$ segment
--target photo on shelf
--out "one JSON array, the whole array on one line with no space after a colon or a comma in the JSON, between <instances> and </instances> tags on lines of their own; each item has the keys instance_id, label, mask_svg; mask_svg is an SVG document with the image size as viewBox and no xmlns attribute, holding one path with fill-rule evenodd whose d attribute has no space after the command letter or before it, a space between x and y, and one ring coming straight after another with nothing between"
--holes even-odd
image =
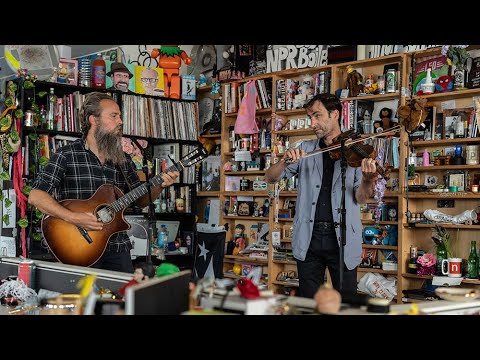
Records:
<instances>
[{"instance_id":1,"label":"photo on shelf","mask_svg":"<svg viewBox=\"0 0 480 360\"><path fill-rule=\"evenodd\" d=\"M465 191L465 173L463 172L449 172L448 175L448 186L451 187L457 187L457 191L462 192L460 191Z\"/></svg>"},{"instance_id":2,"label":"photo on shelf","mask_svg":"<svg viewBox=\"0 0 480 360\"><path fill-rule=\"evenodd\" d=\"M466 121L469 125L471 113L475 110L472 108L457 108L453 109L444 109L443 112L444 125L443 130L443 139L448 139L451 135L456 133L456 128L457 122L461 122L461 127L463 130L463 125Z\"/></svg>"},{"instance_id":3,"label":"photo on shelf","mask_svg":"<svg viewBox=\"0 0 480 360\"><path fill-rule=\"evenodd\" d=\"M436 186L438 183L438 177L434 175L426 174L425 173L425 178L424 185L426 185L432 187Z\"/></svg>"},{"instance_id":4,"label":"photo on shelf","mask_svg":"<svg viewBox=\"0 0 480 360\"><path fill-rule=\"evenodd\" d=\"M202 163L202 191L220 191L220 156L208 156ZM227 191L239 191L239 182L238 185L238 189L234 190L225 190ZM240 179L237 177L238 181Z\"/></svg>"},{"instance_id":5,"label":"photo on shelf","mask_svg":"<svg viewBox=\"0 0 480 360\"><path fill-rule=\"evenodd\" d=\"M106 81L106 89L118 89L126 92L128 91L135 92L135 64L121 64L117 63L112 70L113 61L106 60L106 74L107 72ZM127 81L127 76L124 76L130 72L131 78L129 74ZM115 76L116 73L120 73L120 74Z\"/></svg>"},{"instance_id":6,"label":"photo on shelf","mask_svg":"<svg viewBox=\"0 0 480 360\"><path fill-rule=\"evenodd\" d=\"M135 68L135 92L138 94L143 94L157 96L164 96L164 78L163 69L157 67L153 68L142 66L137 65Z\"/></svg>"}]
</instances>

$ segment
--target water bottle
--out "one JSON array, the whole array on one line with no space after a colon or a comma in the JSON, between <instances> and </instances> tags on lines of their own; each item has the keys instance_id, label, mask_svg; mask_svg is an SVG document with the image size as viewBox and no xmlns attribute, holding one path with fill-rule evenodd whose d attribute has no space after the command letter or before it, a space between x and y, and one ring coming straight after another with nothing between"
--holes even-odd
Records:
<instances>
[{"instance_id":1,"label":"water bottle","mask_svg":"<svg viewBox=\"0 0 480 360\"><path fill-rule=\"evenodd\" d=\"M163 248L165 253L167 253L168 249L168 231L165 224L162 224L161 227L160 231L159 231L157 239L157 243L160 248Z\"/></svg>"}]
</instances>

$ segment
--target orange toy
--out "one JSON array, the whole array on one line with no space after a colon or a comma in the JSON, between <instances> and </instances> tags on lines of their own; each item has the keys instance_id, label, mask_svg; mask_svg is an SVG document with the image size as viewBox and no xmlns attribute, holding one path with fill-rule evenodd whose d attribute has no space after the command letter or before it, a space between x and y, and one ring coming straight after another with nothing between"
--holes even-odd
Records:
<instances>
[{"instance_id":1,"label":"orange toy","mask_svg":"<svg viewBox=\"0 0 480 360\"><path fill-rule=\"evenodd\" d=\"M163 68L164 76L165 96L171 98L180 99L180 83L179 70L182 59L186 65L191 64L192 60L185 52L176 45L162 45L159 49L155 48L151 51L151 56L156 59L159 56L159 67Z\"/></svg>"}]
</instances>

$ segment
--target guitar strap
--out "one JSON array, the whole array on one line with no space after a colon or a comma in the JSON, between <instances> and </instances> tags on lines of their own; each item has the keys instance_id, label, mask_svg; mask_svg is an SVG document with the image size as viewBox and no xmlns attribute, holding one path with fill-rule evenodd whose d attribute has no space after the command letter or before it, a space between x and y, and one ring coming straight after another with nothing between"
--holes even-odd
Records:
<instances>
[{"instance_id":1,"label":"guitar strap","mask_svg":"<svg viewBox=\"0 0 480 360\"><path fill-rule=\"evenodd\" d=\"M130 192L131 190L132 192L133 188L132 185L129 180L124 167L123 165L119 165L120 169L121 170L126 182ZM124 164L126 164L128 163L128 159L126 157L126 160Z\"/></svg>"}]
</instances>

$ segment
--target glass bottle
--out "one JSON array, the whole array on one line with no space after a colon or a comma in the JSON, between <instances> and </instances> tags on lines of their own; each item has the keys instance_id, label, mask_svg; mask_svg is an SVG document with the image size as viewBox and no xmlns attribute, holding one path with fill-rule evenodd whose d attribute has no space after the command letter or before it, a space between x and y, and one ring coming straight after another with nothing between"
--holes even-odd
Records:
<instances>
[{"instance_id":1,"label":"glass bottle","mask_svg":"<svg viewBox=\"0 0 480 360\"><path fill-rule=\"evenodd\" d=\"M441 243L437 245L436 254L436 259L437 257L436 264L436 275L442 275L442 262L444 259L448 259L448 255L447 250L445 245L442 241Z\"/></svg>"},{"instance_id":2,"label":"glass bottle","mask_svg":"<svg viewBox=\"0 0 480 360\"><path fill-rule=\"evenodd\" d=\"M40 122L39 127L42 129L46 129L47 127L47 110L46 110L44 105L41 105L40 112Z\"/></svg>"},{"instance_id":3,"label":"glass bottle","mask_svg":"<svg viewBox=\"0 0 480 360\"><path fill-rule=\"evenodd\" d=\"M105 89L106 77L106 64L101 54L97 54L97 58L93 61L92 66L92 87L96 89Z\"/></svg>"},{"instance_id":4,"label":"glass bottle","mask_svg":"<svg viewBox=\"0 0 480 360\"><path fill-rule=\"evenodd\" d=\"M415 169L416 155L415 148L411 148L411 151L409 155L408 161L408 165L407 169L408 179L410 180L414 179L415 175Z\"/></svg>"},{"instance_id":5,"label":"glass bottle","mask_svg":"<svg viewBox=\"0 0 480 360\"><path fill-rule=\"evenodd\" d=\"M48 97L47 110L47 122L46 122L48 131L49 130L54 130L55 118L55 113L56 97L54 93L54 88L50 88L50 92Z\"/></svg>"},{"instance_id":6,"label":"glass bottle","mask_svg":"<svg viewBox=\"0 0 480 360\"><path fill-rule=\"evenodd\" d=\"M468 271L467 278L471 279L475 279L478 278L478 259L476 251L476 241L471 241L471 247L470 254L468 260Z\"/></svg>"},{"instance_id":7,"label":"glass bottle","mask_svg":"<svg viewBox=\"0 0 480 360\"><path fill-rule=\"evenodd\" d=\"M408 265L408 271L406 272L413 274L417 274L418 265L417 261L418 253L418 248L416 247L411 246L410 249L410 257Z\"/></svg>"}]
</instances>

